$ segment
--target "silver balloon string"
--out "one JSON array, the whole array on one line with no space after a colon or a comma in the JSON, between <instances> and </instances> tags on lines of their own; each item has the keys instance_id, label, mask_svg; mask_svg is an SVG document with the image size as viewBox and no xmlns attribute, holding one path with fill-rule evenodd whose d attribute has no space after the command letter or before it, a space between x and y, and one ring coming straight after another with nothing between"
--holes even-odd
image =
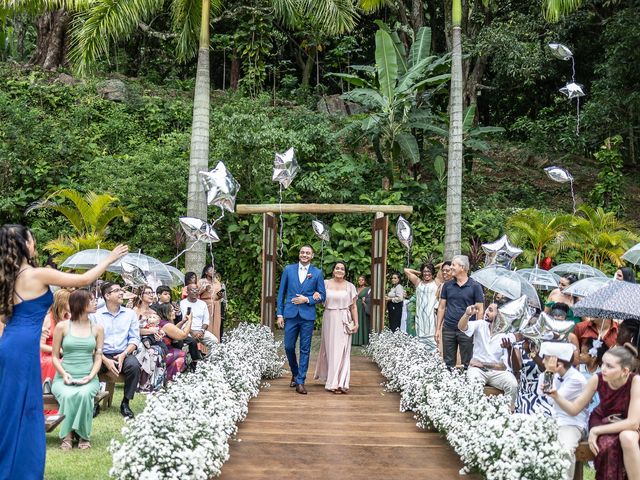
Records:
<instances>
[{"instance_id":1,"label":"silver balloon string","mask_svg":"<svg viewBox=\"0 0 640 480\"><path fill-rule=\"evenodd\" d=\"M213 269L214 275L216 271L215 266L215 258L213 250L213 245L211 242L209 245L209 249L211 260L211 264Z\"/></svg>"},{"instance_id":2,"label":"silver balloon string","mask_svg":"<svg viewBox=\"0 0 640 480\"><path fill-rule=\"evenodd\" d=\"M576 114L577 118L576 125L576 135L579 136L580 122L580 97L579 97L575 100L577 100L577 108L576 106L577 111Z\"/></svg>"},{"instance_id":3,"label":"silver balloon string","mask_svg":"<svg viewBox=\"0 0 640 480\"><path fill-rule=\"evenodd\" d=\"M323 260L324 248L325 242L323 238L321 245L321 270L324 274L323 267Z\"/></svg>"},{"instance_id":4,"label":"silver balloon string","mask_svg":"<svg viewBox=\"0 0 640 480\"><path fill-rule=\"evenodd\" d=\"M164 262L165 265L169 265L175 261L179 258L184 254L194 248L197 243L198 245L199 241L195 240L192 245L187 248L184 249L173 258L170 260L166 262Z\"/></svg>"},{"instance_id":5,"label":"silver balloon string","mask_svg":"<svg viewBox=\"0 0 640 480\"><path fill-rule=\"evenodd\" d=\"M576 210L576 202L575 195L574 191L573 178L571 178L570 183L571 194L572 198L573 206L573 213L575 216Z\"/></svg>"},{"instance_id":6,"label":"silver balloon string","mask_svg":"<svg viewBox=\"0 0 640 480\"><path fill-rule=\"evenodd\" d=\"M212 227L220 220L225 216L224 209L223 207L219 207L221 212L221 215L214 220L211 224L211 228Z\"/></svg>"},{"instance_id":7,"label":"silver balloon string","mask_svg":"<svg viewBox=\"0 0 640 480\"><path fill-rule=\"evenodd\" d=\"M283 215L282 205L283 191L283 187L281 182L279 185L279 218L280 222L279 229L279 238L280 250L279 255L282 259L284 253L283 232L283 222L284 224Z\"/></svg>"},{"instance_id":8,"label":"silver balloon string","mask_svg":"<svg viewBox=\"0 0 640 480\"><path fill-rule=\"evenodd\" d=\"M580 98L579 96L575 99L577 100L576 115L576 135L579 136L580 120ZM572 54L571 58L572 66L572 83L575 83L575 60ZM574 200L574 214L575 212L575 198Z\"/></svg>"}]
</instances>

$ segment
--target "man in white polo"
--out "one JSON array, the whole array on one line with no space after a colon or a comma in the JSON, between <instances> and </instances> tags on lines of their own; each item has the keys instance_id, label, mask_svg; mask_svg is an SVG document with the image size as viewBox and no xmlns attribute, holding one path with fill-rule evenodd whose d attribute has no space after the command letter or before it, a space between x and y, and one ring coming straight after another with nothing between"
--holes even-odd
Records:
<instances>
[{"instance_id":1,"label":"man in white polo","mask_svg":"<svg viewBox=\"0 0 640 480\"><path fill-rule=\"evenodd\" d=\"M211 353L211 349L217 342L217 338L208 330L209 318L209 311L206 303L198 298L199 292L198 286L190 285L187 289L187 297L180 302L180 307L183 317L191 316L192 320L190 335L197 341L205 345L209 349L207 356Z\"/></svg>"}]
</instances>

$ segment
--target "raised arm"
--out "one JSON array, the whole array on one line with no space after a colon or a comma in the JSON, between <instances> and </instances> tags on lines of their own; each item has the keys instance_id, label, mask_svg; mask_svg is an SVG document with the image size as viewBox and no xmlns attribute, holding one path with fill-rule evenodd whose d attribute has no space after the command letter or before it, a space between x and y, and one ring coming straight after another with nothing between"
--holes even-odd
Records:
<instances>
[{"instance_id":1,"label":"raised arm","mask_svg":"<svg viewBox=\"0 0 640 480\"><path fill-rule=\"evenodd\" d=\"M572 402L561 396L556 390L552 390L546 393L567 413L572 416L578 415L582 410L588 406L597 389L598 383L598 375L593 375L588 381L584 390L576 400Z\"/></svg>"},{"instance_id":2,"label":"raised arm","mask_svg":"<svg viewBox=\"0 0 640 480\"><path fill-rule=\"evenodd\" d=\"M408 268L404 268L404 272L407 277L412 284L416 287L417 287L420 281L419 274L421 273L413 269Z\"/></svg>"}]
</instances>

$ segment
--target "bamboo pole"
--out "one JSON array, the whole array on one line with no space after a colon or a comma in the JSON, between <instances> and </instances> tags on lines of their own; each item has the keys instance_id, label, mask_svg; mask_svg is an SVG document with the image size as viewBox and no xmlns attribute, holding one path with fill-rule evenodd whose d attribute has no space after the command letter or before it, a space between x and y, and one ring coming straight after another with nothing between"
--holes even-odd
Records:
<instances>
[{"instance_id":1,"label":"bamboo pole","mask_svg":"<svg viewBox=\"0 0 640 480\"><path fill-rule=\"evenodd\" d=\"M248 214L279 213L312 213L316 214L361 213L366 213L375 214L379 212L386 214L411 214L414 207L405 205L366 205L344 204L240 204L236 206L236 213L241 215Z\"/></svg>"}]
</instances>

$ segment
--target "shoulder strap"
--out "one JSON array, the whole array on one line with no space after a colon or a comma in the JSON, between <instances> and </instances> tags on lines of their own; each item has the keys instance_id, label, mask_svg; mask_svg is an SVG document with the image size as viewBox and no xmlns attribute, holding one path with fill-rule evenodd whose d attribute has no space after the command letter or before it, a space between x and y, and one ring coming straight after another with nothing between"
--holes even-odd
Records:
<instances>
[{"instance_id":1,"label":"shoulder strap","mask_svg":"<svg viewBox=\"0 0 640 480\"><path fill-rule=\"evenodd\" d=\"M23 297L15 290L15 285L14 288L14 294L19 298L21 302L23 302L25 301ZM15 277L16 281L18 277L18 276L24 272L25 271L29 269L29 267L27 267L18 271L18 272Z\"/></svg>"}]
</instances>

